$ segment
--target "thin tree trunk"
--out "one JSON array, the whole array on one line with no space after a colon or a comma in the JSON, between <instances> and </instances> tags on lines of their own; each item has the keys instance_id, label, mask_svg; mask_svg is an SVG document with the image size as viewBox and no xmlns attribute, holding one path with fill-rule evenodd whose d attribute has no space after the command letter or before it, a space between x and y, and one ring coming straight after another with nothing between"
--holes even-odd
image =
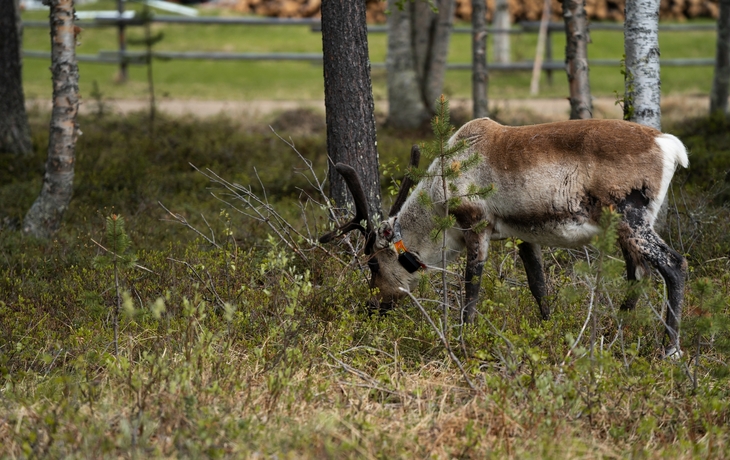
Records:
<instances>
[{"instance_id":1,"label":"thin tree trunk","mask_svg":"<svg viewBox=\"0 0 730 460\"><path fill-rule=\"evenodd\" d=\"M720 10L717 25L716 58L712 90L710 96L710 115L717 113L727 114L728 108L728 103L730 79L730 0L720 0Z\"/></svg>"},{"instance_id":2,"label":"thin tree trunk","mask_svg":"<svg viewBox=\"0 0 730 460\"><path fill-rule=\"evenodd\" d=\"M388 100L389 104L388 124L394 127L411 129L418 128L429 119L429 113L423 99L419 83L419 77L416 71L415 58L412 46L411 11L408 4L403 10L397 6L398 0L388 0L388 9L391 13L388 17L388 41L386 62L387 74Z\"/></svg>"},{"instance_id":3,"label":"thin tree trunk","mask_svg":"<svg viewBox=\"0 0 730 460\"><path fill-rule=\"evenodd\" d=\"M570 119L585 119L592 118L592 105L589 76L589 69L587 57L587 46L590 41L588 22L585 10L585 0L563 0L563 15L565 23L566 37L566 69L570 91L570 104L571 108Z\"/></svg>"},{"instance_id":4,"label":"thin tree trunk","mask_svg":"<svg viewBox=\"0 0 730 460\"><path fill-rule=\"evenodd\" d=\"M125 24L121 21L124 10L124 0L117 0L117 10L120 21L118 24L118 31L117 35L118 47L120 53L120 62L118 78L117 77L118 82L123 83L127 81L128 77L128 70L127 72L128 65L125 57L121 56L126 50L126 35Z\"/></svg>"},{"instance_id":5,"label":"thin tree trunk","mask_svg":"<svg viewBox=\"0 0 730 460\"><path fill-rule=\"evenodd\" d=\"M624 117L632 121L659 129L661 129L661 103L660 54L658 38L659 0L628 0L626 4L626 17L624 25L625 62L626 66L625 85Z\"/></svg>"},{"instance_id":6,"label":"thin tree trunk","mask_svg":"<svg viewBox=\"0 0 730 460\"><path fill-rule=\"evenodd\" d=\"M365 0L328 0L321 3L325 101L327 130L327 150L332 165L338 162L349 164L359 174L370 209L370 216L374 219L382 215L374 111L368 52ZM340 207L352 203L346 184L334 168L330 166L328 177L330 184L330 195Z\"/></svg>"},{"instance_id":7,"label":"thin tree trunk","mask_svg":"<svg viewBox=\"0 0 730 460\"><path fill-rule=\"evenodd\" d=\"M511 62L511 36L507 33L493 33L493 39L494 61L501 63L507 63ZM509 5L508 0L496 0L494 17L493 22L493 26L497 29L506 30L511 28L511 17L509 11Z\"/></svg>"},{"instance_id":8,"label":"thin tree trunk","mask_svg":"<svg viewBox=\"0 0 730 460\"><path fill-rule=\"evenodd\" d=\"M20 19L18 0L1 0L0 6L0 152L19 154L26 154L32 152L32 146L28 121L26 112L22 82L22 23Z\"/></svg>"},{"instance_id":9,"label":"thin tree trunk","mask_svg":"<svg viewBox=\"0 0 730 460\"><path fill-rule=\"evenodd\" d=\"M625 72L624 120L625 119L661 130L661 98L660 53L658 38L658 28L660 0L627 0L624 26ZM655 228L661 232L665 226L668 207L666 196L655 222Z\"/></svg>"},{"instance_id":10,"label":"thin tree trunk","mask_svg":"<svg viewBox=\"0 0 730 460\"><path fill-rule=\"evenodd\" d=\"M487 49L486 4L485 0L472 0L472 80L473 114L474 118L486 117L489 115L488 108L488 80L487 57Z\"/></svg>"},{"instance_id":11,"label":"thin tree trunk","mask_svg":"<svg viewBox=\"0 0 730 460\"><path fill-rule=\"evenodd\" d=\"M542 69L542 65L544 57L545 44L547 39L547 35L551 10L550 0L544 0L544 6L540 25L538 33L538 39L532 73L530 89L531 95L537 95L539 92L539 82Z\"/></svg>"},{"instance_id":12,"label":"thin tree trunk","mask_svg":"<svg viewBox=\"0 0 730 460\"><path fill-rule=\"evenodd\" d=\"M417 20L413 22L416 26L415 35L417 67L421 73L424 102L432 114L436 113L438 102L443 91L446 74L446 61L449 54L449 44L454 23L454 14L457 3L453 0L435 0L439 13L433 13L428 2L414 2Z\"/></svg>"},{"instance_id":13,"label":"thin tree trunk","mask_svg":"<svg viewBox=\"0 0 730 460\"><path fill-rule=\"evenodd\" d=\"M44 0L50 8L53 97L53 103L46 169L40 194L26 215L23 224L23 232L38 238L49 238L60 227L61 219L71 200L73 185L75 154L75 147L78 131L76 120L79 105L78 70L75 53L75 45L74 4L73 0Z\"/></svg>"},{"instance_id":14,"label":"thin tree trunk","mask_svg":"<svg viewBox=\"0 0 730 460\"><path fill-rule=\"evenodd\" d=\"M388 21L389 36L387 65L388 71L389 124L396 127L418 127L436 112L437 103L443 91L447 57L454 16L455 0L446 0L403 2L389 0L390 17ZM434 13L432 5L438 7L438 12Z\"/></svg>"}]
</instances>

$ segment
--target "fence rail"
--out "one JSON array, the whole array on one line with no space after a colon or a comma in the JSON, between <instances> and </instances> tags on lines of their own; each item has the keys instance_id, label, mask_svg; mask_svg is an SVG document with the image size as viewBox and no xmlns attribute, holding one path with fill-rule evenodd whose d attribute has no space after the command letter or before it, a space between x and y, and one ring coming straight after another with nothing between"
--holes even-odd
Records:
<instances>
[{"instance_id":1,"label":"fence rail","mask_svg":"<svg viewBox=\"0 0 730 460\"><path fill-rule=\"evenodd\" d=\"M109 64L130 64L145 65L149 59L171 60L260 61L299 61L322 62L322 53L205 52L197 51L182 52L160 51L145 52L121 50L102 50L97 55L87 54L76 55L79 61ZM93 20L85 20L76 22L81 27L94 28L98 27L143 26L146 22L172 24L272 26L309 26L313 32L321 32L321 20L311 18L287 19L242 17L190 17L159 15L154 15L148 18L136 17L98 17ZM542 69L550 75L552 71L565 69L565 62L553 60L550 34L564 31L564 24L559 22L550 22L548 28L548 40L547 55L542 64ZM660 64L668 67L713 66L716 59L708 57L687 59L661 59ZM509 29L487 28L489 34L514 34L537 33L541 22L533 21L520 23ZM659 24L659 30L679 32L690 31L716 31L716 25L709 24ZM488 69L499 71L525 71L533 69L533 61L525 60L511 63L488 63ZM623 31L623 24L595 23L590 26L590 30L608 30ZM620 66L620 59L593 59L588 62L590 66ZM24 58L50 59L50 52L31 50L24 50L23 54ZM472 70L472 63L449 63L446 68L457 70ZM24 21L24 27L50 27L47 21ZM368 26L368 33L384 33L388 31L385 25ZM454 27L453 33L471 33L471 27ZM375 62L370 64L374 68L385 68L385 63Z\"/></svg>"}]
</instances>

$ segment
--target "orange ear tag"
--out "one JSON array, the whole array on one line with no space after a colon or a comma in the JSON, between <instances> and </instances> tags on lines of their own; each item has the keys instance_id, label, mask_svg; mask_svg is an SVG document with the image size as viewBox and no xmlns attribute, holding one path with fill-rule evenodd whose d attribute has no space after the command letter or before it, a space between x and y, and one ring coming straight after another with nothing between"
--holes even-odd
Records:
<instances>
[{"instance_id":1,"label":"orange ear tag","mask_svg":"<svg viewBox=\"0 0 730 460\"><path fill-rule=\"evenodd\" d=\"M394 242L394 246L398 254L402 254L406 252L408 252L407 251L404 244L402 240L397 240L399 241Z\"/></svg>"}]
</instances>

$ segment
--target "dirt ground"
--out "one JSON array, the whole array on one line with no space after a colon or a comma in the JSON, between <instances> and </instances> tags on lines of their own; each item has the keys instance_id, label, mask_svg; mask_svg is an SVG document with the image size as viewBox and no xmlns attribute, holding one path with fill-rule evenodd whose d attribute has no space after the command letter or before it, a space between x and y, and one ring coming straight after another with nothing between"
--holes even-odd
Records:
<instances>
[{"instance_id":1,"label":"dirt ground","mask_svg":"<svg viewBox=\"0 0 730 460\"><path fill-rule=\"evenodd\" d=\"M264 119L287 111L306 108L324 112L324 100L276 101L271 100L239 101L193 100L162 99L157 102L157 110L173 115L180 116L190 115L198 117L207 117L223 115L244 120ZM489 104L491 112L506 118L535 122L563 120L569 117L569 103L567 99L491 99ZM674 121L706 114L709 107L709 98L705 96L669 96L662 99L662 115L666 122ZM148 106L148 100L110 100L103 101L105 111L124 113L146 110ZM615 104L615 98L600 97L594 99L594 118L622 118L621 108ZM471 100L451 100L452 110L471 111ZM82 101L81 113L96 113L99 109L95 100ZM43 110L50 110L52 102L43 100L32 100L27 105L38 107ZM387 112L387 101L375 101L376 116L384 116Z\"/></svg>"}]
</instances>

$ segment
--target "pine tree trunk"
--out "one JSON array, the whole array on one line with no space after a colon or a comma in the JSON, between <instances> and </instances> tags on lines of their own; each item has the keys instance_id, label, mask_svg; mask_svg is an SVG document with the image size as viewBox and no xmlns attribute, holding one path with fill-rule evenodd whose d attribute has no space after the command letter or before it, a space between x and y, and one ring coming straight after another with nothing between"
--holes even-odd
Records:
<instances>
[{"instance_id":1,"label":"pine tree trunk","mask_svg":"<svg viewBox=\"0 0 730 460\"><path fill-rule=\"evenodd\" d=\"M507 33L493 33L493 39L494 61L500 63L507 63L511 62L511 36ZM493 22L493 28L506 30L511 28L511 17L509 11L509 4L507 0L496 0L494 17Z\"/></svg>"},{"instance_id":2,"label":"pine tree trunk","mask_svg":"<svg viewBox=\"0 0 730 460\"><path fill-rule=\"evenodd\" d=\"M402 10L397 6L398 0L388 0L388 9L391 13L388 17L388 41L386 63L389 110L388 119L388 124L397 128L413 129L422 126L429 118L429 114L423 99L415 66L415 58L412 47L411 11L408 5Z\"/></svg>"},{"instance_id":3,"label":"pine tree trunk","mask_svg":"<svg viewBox=\"0 0 730 460\"><path fill-rule=\"evenodd\" d=\"M483 0L472 0L472 82L473 114L474 118L480 118L489 116L488 107L488 98L487 94L488 86L487 51L486 2Z\"/></svg>"},{"instance_id":4,"label":"pine tree trunk","mask_svg":"<svg viewBox=\"0 0 730 460\"><path fill-rule=\"evenodd\" d=\"M352 166L359 175L370 209L370 215L373 220L382 215L374 111L368 52L365 0L328 0L321 3L324 71L324 79L328 156L333 163L342 162ZM345 206L352 203L346 184L337 171L330 166L328 177L330 184L330 196L338 206Z\"/></svg>"},{"instance_id":5,"label":"pine tree trunk","mask_svg":"<svg viewBox=\"0 0 730 460\"><path fill-rule=\"evenodd\" d=\"M728 103L730 79L730 0L720 0L720 9L717 24L716 59L714 73L713 84L710 96L710 114L720 113L726 114L728 110Z\"/></svg>"},{"instance_id":6,"label":"pine tree trunk","mask_svg":"<svg viewBox=\"0 0 730 460\"><path fill-rule=\"evenodd\" d=\"M388 20L389 37L388 48L387 69L389 108L388 123L395 127L411 128L420 125L427 120L435 113L437 102L442 93L446 69L446 63L454 17L455 5L454 0L437 0L433 2L438 8L438 13L434 13L429 2L424 1L406 2L402 3L403 11L399 10L398 1L388 0L391 16Z\"/></svg>"},{"instance_id":7,"label":"pine tree trunk","mask_svg":"<svg viewBox=\"0 0 730 460\"><path fill-rule=\"evenodd\" d=\"M628 0L626 4L626 17L624 25L624 39L626 60L625 95L624 114L625 118L638 123L656 128L661 130L661 102L660 55L658 39L659 0Z\"/></svg>"},{"instance_id":8,"label":"pine tree trunk","mask_svg":"<svg viewBox=\"0 0 730 460\"><path fill-rule=\"evenodd\" d=\"M592 118L592 105L589 76L589 69L587 57L587 46L590 41L587 16L585 10L585 0L563 0L563 15L565 23L566 37L566 69L570 92L570 104L571 108L570 119L585 119Z\"/></svg>"},{"instance_id":9,"label":"pine tree trunk","mask_svg":"<svg viewBox=\"0 0 730 460\"><path fill-rule=\"evenodd\" d=\"M76 120L79 105L78 70L75 53L75 45L74 4L73 0L44 0L50 7L51 39L51 66L53 86L53 103L46 169L40 194L25 217L23 224L23 233L40 238L49 239L60 226L62 217L68 206L72 197L75 158L75 146L78 134L78 127Z\"/></svg>"},{"instance_id":10,"label":"pine tree trunk","mask_svg":"<svg viewBox=\"0 0 730 460\"><path fill-rule=\"evenodd\" d=\"M20 19L18 0L1 0L0 6L0 153L26 154L32 151L30 132L26 111L22 83L22 23Z\"/></svg>"}]
</instances>

